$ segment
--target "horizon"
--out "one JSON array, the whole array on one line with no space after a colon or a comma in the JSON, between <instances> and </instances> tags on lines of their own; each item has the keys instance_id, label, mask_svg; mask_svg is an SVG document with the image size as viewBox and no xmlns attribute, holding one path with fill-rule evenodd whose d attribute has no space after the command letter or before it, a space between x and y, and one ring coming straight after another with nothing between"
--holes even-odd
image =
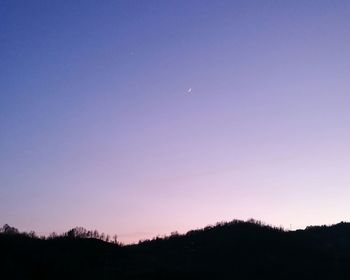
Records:
<instances>
[{"instance_id":1,"label":"horizon","mask_svg":"<svg viewBox=\"0 0 350 280\"><path fill-rule=\"evenodd\" d=\"M309 225L304 228L285 228L281 226L274 225L266 223L262 221L251 218L250 219L244 220L235 219L228 221L221 221L214 224L209 224L205 226L200 227L191 229L183 232L174 231L160 235L160 234L137 240L133 238L128 241L128 239L121 241L118 234L116 234L101 232L97 229L87 229L83 227L77 226L66 230L62 232L53 232L41 234L40 232L30 231L22 231L15 226L11 225L5 223L2 228L0 226L0 233L2 232L1 229L7 226L12 229L10 234L24 234L29 235L34 238L42 239L59 238L66 235L69 231L77 229L82 229L86 231L86 232L90 231L92 232L97 231L98 237L79 237L82 238L86 238L99 239L106 242L111 243L115 243L121 245L121 246L136 245L143 242L155 240L159 238L164 239L175 235L178 236L184 236L194 231L199 231L206 230L224 225L235 224L252 224L260 226L278 230L284 232L291 232L306 231L313 228L333 227L345 224L350 225L350 221L340 221L336 223L332 224Z\"/></svg>"},{"instance_id":2,"label":"horizon","mask_svg":"<svg viewBox=\"0 0 350 280\"><path fill-rule=\"evenodd\" d=\"M118 235L121 242L128 243L177 231L181 233L221 221L254 219L285 228L301 229L311 225L328 225L348 220L350 191L349 184L350 144L350 80L350 2L346 1L245 1L103 1L17 1L0 1L0 145L0 225L7 223L24 231L34 230L39 233L63 232L76 226Z\"/></svg>"}]
</instances>

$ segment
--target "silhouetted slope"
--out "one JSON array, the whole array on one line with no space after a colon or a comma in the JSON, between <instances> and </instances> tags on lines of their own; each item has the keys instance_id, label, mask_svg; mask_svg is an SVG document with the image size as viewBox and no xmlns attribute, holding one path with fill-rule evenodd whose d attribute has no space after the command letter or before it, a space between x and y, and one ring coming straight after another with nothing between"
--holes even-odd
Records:
<instances>
[{"instance_id":1,"label":"silhouetted slope","mask_svg":"<svg viewBox=\"0 0 350 280\"><path fill-rule=\"evenodd\" d=\"M8 279L179 279L184 278L205 279L350 279L350 224L342 223L327 227L311 227L304 230L289 232L252 222L234 221L230 223L223 223L200 230L191 231L184 235L174 235L164 238L158 238L135 245L121 246L104 242L100 240L62 237L49 240L42 240L20 235L0 235L0 258L3 268L0 270L12 277Z\"/></svg>"},{"instance_id":2,"label":"silhouetted slope","mask_svg":"<svg viewBox=\"0 0 350 280\"><path fill-rule=\"evenodd\" d=\"M119 253L118 247L100 240L92 239L82 239L60 238L49 240L43 240L20 236L1 236L0 241L0 246L1 250L0 257L0 263L4 265L2 271L6 270L6 273L12 277L7 279L99 279L101 273L101 269L105 267L106 262L106 258L110 258Z\"/></svg>"}]
</instances>

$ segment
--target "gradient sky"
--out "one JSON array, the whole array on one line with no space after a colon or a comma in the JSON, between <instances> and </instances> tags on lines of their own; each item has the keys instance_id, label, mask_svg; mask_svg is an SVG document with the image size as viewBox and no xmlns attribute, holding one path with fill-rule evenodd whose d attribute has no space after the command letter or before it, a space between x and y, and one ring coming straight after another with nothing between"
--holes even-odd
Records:
<instances>
[{"instance_id":1,"label":"gradient sky","mask_svg":"<svg viewBox=\"0 0 350 280\"><path fill-rule=\"evenodd\" d=\"M45 234L54 231L60 232L79 226L119 235L120 241L129 242L177 230L182 232L224 220L256 218L278 226L301 228L311 224L328 224L350 219L350 1L192 1L54 1L0 0L0 224L8 223L22 230L33 230Z\"/></svg>"}]
</instances>

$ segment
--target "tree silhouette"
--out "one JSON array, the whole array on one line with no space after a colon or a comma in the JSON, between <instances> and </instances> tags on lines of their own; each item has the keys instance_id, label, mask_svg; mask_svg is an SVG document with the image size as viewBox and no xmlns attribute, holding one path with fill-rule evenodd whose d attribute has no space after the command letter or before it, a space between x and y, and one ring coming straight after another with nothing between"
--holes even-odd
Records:
<instances>
[{"instance_id":1,"label":"tree silhouette","mask_svg":"<svg viewBox=\"0 0 350 280\"><path fill-rule=\"evenodd\" d=\"M0 229L0 233L1 232L5 234L11 234L11 235L15 234L19 234L19 232L17 228L9 226L10 225L6 224Z\"/></svg>"},{"instance_id":2,"label":"tree silhouette","mask_svg":"<svg viewBox=\"0 0 350 280\"><path fill-rule=\"evenodd\" d=\"M75 227L62 234L51 233L48 239L37 237L34 232L30 233L21 232L7 224L0 228L0 262L3 279L106 279L262 279L350 279L350 224L345 223L329 226L309 227L305 230L285 231L281 228L269 226L253 219L246 222L235 220L229 223L220 222L213 226L209 226L182 234L175 232L168 236L142 241L137 244L125 245L118 243L117 234L113 237L80 227Z\"/></svg>"}]
</instances>

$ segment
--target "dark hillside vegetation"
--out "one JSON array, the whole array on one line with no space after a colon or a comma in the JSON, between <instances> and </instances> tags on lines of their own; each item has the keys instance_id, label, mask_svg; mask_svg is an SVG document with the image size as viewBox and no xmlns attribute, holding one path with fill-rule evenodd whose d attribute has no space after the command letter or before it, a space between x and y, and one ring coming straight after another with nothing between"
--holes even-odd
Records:
<instances>
[{"instance_id":1,"label":"dark hillside vegetation","mask_svg":"<svg viewBox=\"0 0 350 280\"><path fill-rule=\"evenodd\" d=\"M148 240L131 245L120 245L114 237L113 242L106 242L106 236L93 231L77 228L59 236L55 235L48 238L39 238L33 233L20 233L14 228L4 226L0 235L0 258L2 275L6 275L6 279L180 279L184 278L197 279L350 279L350 224L342 223L331 226L309 227L305 230L289 231L264 225L262 223L251 220L247 222L237 221L221 223L198 230L191 231L183 235L175 233L167 237Z\"/></svg>"}]
</instances>

